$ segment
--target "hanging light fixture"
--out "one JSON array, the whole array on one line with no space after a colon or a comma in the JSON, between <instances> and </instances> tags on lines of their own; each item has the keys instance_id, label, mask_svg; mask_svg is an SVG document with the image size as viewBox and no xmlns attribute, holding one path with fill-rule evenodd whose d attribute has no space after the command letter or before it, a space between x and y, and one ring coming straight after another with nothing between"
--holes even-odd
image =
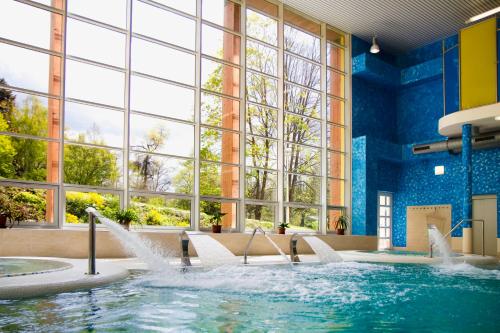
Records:
<instances>
[{"instance_id":1,"label":"hanging light fixture","mask_svg":"<svg viewBox=\"0 0 500 333\"><path fill-rule=\"evenodd\" d=\"M374 54L378 53L380 52L380 48L378 44L376 42L376 38L374 35L372 38L372 44L370 48L370 52Z\"/></svg>"}]
</instances>

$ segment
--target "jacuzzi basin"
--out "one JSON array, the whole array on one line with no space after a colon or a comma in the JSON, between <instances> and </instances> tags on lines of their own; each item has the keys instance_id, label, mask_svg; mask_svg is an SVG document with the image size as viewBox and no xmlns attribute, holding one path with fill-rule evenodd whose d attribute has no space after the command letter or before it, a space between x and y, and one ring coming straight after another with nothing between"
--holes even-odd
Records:
<instances>
[{"instance_id":1,"label":"jacuzzi basin","mask_svg":"<svg viewBox=\"0 0 500 333\"><path fill-rule=\"evenodd\" d=\"M68 269L72 267L72 265L68 263L59 261L40 259L11 258L10 258L0 258L0 277L10 277L22 275L39 274L51 272Z\"/></svg>"}]
</instances>

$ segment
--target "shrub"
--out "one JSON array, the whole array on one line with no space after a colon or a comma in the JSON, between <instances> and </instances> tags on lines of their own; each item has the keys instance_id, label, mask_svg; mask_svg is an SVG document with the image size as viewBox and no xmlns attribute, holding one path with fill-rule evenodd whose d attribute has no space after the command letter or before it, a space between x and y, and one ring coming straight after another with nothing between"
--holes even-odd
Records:
<instances>
[{"instance_id":1,"label":"shrub","mask_svg":"<svg viewBox=\"0 0 500 333\"><path fill-rule=\"evenodd\" d=\"M162 225L162 216L156 209L152 209L148 211L145 217L145 221L147 225Z\"/></svg>"},{"instance_id":2,"label":"shrub","mask_svg":"<svg viewBox=\"0 0 500 333\"><path fill-rule=\"evenodd\" d=\"M66 213L66 221L64 222L72 224L78 223L80 222L77 216L74 215L70 213Z\"/></svg>"}]
</instances>

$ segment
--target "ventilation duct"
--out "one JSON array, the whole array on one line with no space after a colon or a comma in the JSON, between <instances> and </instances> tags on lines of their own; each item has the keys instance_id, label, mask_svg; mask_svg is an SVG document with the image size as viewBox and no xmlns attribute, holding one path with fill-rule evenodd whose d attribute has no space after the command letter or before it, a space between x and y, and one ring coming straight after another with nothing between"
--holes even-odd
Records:
<instances>
[{"instance_id":1,"label":"ventilation duct","mask_svg":"<svg viewBox=\"0 0 500 333\"><path fill-rule=\"evenodd\" d=\"M432 143L414 145L412 149L413 154L421 154L439 152L444 151L448 151L452 153L457 153L461 151L462 145L462 138L453 138L445 140ZM472 138L472 145L473 149L482 149L487 148L500 147L500 130L499 132L495 132L478 135Z\"/></svg>"}]
</instances>

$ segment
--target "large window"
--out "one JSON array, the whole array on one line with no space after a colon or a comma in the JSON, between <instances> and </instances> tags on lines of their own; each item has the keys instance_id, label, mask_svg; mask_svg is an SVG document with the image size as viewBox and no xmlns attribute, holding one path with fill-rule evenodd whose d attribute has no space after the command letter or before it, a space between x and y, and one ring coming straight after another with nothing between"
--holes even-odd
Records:
<instances>
[{"instance_id":1,"label":"large window","mask_svg":"<svg viewBox=\"0 0 500 333\"><path fill-rule=\"evenodd\" d=\"M84 206L93 205L111 218L118 209L129 206L135 209L146 227L209 229L211 217L217 210L223 213L223 230L250 230L259 226L271 231L282 222L288 222L294 230L306 232L326 232L328 215L348 209L349 203L349 108L348 36L315 20L302 15L274 0L66 0L38 2L5 0L1 7L4 14L0 24L0 194L7 201L31 200L26 222L57 225L85 223ZM18 23L29 18L30 25Z\"/></svg>"}]
</instances>

